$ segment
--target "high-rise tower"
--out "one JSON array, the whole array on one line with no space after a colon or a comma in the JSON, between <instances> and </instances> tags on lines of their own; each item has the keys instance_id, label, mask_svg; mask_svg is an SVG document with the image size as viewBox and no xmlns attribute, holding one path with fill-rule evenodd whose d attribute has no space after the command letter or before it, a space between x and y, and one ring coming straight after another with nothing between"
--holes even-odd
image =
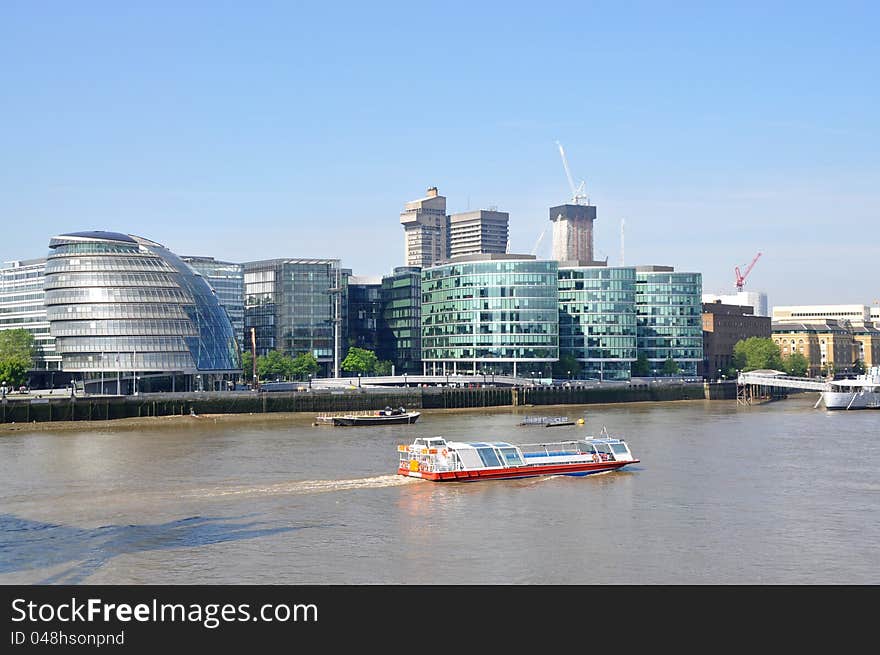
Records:
<instances>
[{"instance_id":1,"label":"high-rise tower","mask_svg":"<svg viewBox=\"0 0 880 655\"><path fill-rule=\"evenodd\" d=\"M593 223L596 218L596 207L592 205L569 204L549 208L549 217L553 224L552 247L552 258L557 261L570 262L576 262L580 265L590 265L602 263L594 261L593 240Z\"/></svg>"},{"instance_id":2,"label":"high-rise tower","mask_svg":"<svg viewBox=\"0 0 880 655\"><path fill-rule=\"evenodd\" d=\"M406 203L404 211L400 215L400 221L405 231L405 266L427 267L448 257L448 219L446 213L446 198L439 195L437 187L429 187L426 193L426 197Z\"/></svg>"}]
</instances>

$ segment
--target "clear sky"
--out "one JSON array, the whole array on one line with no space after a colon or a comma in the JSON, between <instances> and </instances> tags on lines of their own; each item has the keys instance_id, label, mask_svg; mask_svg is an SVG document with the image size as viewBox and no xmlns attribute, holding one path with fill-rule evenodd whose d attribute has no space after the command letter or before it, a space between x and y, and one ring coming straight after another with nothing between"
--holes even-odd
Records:
<instances>
[{"instance_id":1,"label":"clear sky","mask_svg":"<svg viewBox=\"0 0 880 655\"><path fill-rule=\"evenodd\" d=\"M548 2L196 2L0 1L0 261L43 256L53 234L97 228L143 235L180 253L238 261L278 257L338 257L358 275L380 275L403 263L403 231L398 218L404 204L437 185L452 212L493 206L510 213L511 251L531 253L548 221L548 208L571 196L556 142L564 145L573 174L597 206L596 251L613 265L621 263L620 224L625 219L625 264L664 264L703 273L706 292L733 292L735 266L745 267L759 250L763 253L745 287L768 292L770 304L867 303L880 298L880 137L878 3ZM549 258L549 230L536 253Z\"/></svg>"}]
</instances>

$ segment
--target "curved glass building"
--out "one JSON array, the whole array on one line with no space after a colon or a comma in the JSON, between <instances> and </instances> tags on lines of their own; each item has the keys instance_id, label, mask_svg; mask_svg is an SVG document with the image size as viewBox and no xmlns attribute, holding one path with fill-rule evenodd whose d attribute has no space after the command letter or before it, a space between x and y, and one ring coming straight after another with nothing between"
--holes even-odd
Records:
<instances>
[{"instance_id":1,"label":"curved glass building","mask_svg":"<svg viewBox=\"0 0 880 655\"><path fill-rule=\"evenodd\" d=\"M237 376L240 370L238 348L230 321L212 288L199 273L162 245L140 237L116 233L95 231L66 234L51 238L45 272L45 302L50 329L65 372L79 372L87 390L114 393L160 390L211 390L224 388L224 382Z\"/></svg>"},{"instance_id":2,"label":"curved glass building","mask_svg":"<svg viewBox=\"0 0 880 655\"><path fill-rule=\"evenodd\" d=\"M474 255L461 257L422 271L422 355L424 372L431 375L487 372L518 375L530 375L559 358L559 328L557 276L558 264L554 261L539 261L527 255Z\"/></svg>"}]
</instances>

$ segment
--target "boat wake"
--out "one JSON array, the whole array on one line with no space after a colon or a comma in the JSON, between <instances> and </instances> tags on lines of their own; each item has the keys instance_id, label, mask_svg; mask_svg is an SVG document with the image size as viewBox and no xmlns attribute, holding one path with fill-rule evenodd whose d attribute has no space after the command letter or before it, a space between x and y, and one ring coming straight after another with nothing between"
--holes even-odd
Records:
<instances>
[{"instance_id":1,"label":"boat wake","mask_svg":"<svg viewBox=\"0 0 880 655\"><path fill-rule=\"evenodd\" d=\"M418 480L395 474L371 477L344 480L313 480L282 482L269 485L231 487L218 489L201 489L182 494L182 496L193 498L244 496L294 495L377 488L394 487L413 483Z\"/></svg>"}]
</instances>

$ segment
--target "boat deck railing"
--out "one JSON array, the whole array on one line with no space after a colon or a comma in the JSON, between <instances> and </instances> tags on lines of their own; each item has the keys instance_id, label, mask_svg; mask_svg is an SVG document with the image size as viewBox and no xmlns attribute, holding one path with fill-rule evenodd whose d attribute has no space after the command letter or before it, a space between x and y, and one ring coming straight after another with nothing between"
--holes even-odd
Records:
<instances>
[{"instance_id":1,"label":"boat deck railing","mask_svg":"<svg viewBox=\"0 0 880 655\"><path fill-rule=\"evenodd\" d=\"M568 416L525 416L519 425L543 425L549 423L560 423L569 421Z\"/></svg>"},{"instance_id":2,"label":"boat deck railing","mask_svg":"<svg viewBox=\"0 0 880 655\"><path fill-rule=\"evenodd\" d=\"M316 417L320 419L323 418L328 419L330 418L343 416L350 417L368 417L383 416L382 412L386 411L384 408L383 409L367 410L358 410L335 412L325 412L319 413Z\"/></svg>"}]
</instances>

